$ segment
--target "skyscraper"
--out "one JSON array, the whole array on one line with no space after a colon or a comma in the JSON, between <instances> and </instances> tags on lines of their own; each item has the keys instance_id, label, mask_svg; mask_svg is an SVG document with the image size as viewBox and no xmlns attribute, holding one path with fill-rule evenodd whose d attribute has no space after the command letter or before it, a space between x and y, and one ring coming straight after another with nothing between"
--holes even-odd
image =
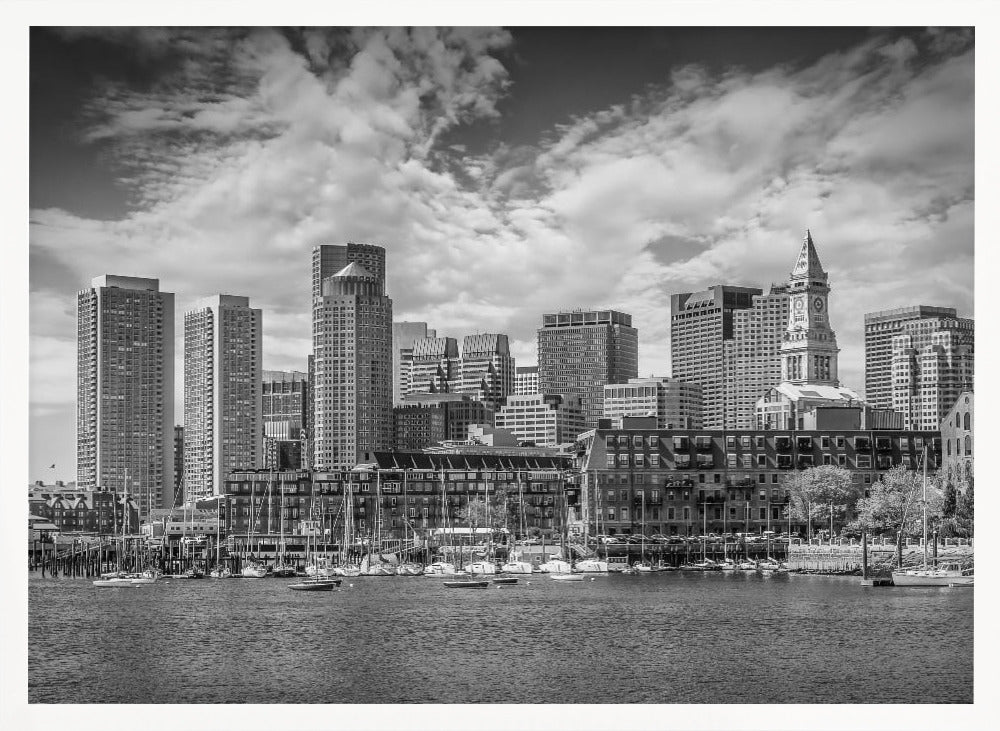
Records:
<instances>
[{"instance_id":1,"label":"skyscraper","mask_svg":"<svg viewBox=\"0 0 1000 731\"><path fill-rule=\"evenodd\" d=\"M753 297L763 295L762 289L721 285L717 285L700 292L671 295L671 351L672 377L686 382L699 384L702 388L704 411L704 429L734 428L735 424L726 424L725 341L733 337L735 312L753 307Z\"/></svg>"},{"instance_id":2,"label":"skyscraper","mask_svg":"<svg viewBox=\"0 0 1000 731\"><path fill-rule=\"evenodd\" d=\"M781 347L789 315L788 286L772 285L767 294L753 295L751 308L733 310L731 337L724 340L724 386L723 403L725 416L724 424L727 428L752 429L755 425L755 409L758 399L770 388L781 382Z\"/></svg>"},{"instance_id":3,"label":"skyscraper","mask_svg":"<svg viewBox=\"0 0 1000 731\"><path fill-rule=\"evenodd\" d=\"M428 328L426 322L394 322L392 326L393 386L393 405L401 405L403 396L410 392L410 386L412 378L413 346L416 340L436 337L436 331Z\"/></svg>"},{"instance_id":4,"label":"skyscraper","mask_svg":"<svg viewBox=\"0 0 1000 731\"><path fill-rule=\"evenodd\" d=\"M456 338L447 337L426 337L413 342L412 362L410 372L410 380L408 389L402 396L419 393L456 393L460 382L460 357Z\"/></svg>"},{"instance_id":5,"label":"skyscraper","mask_svg":"<svg viewBox=\"0 0 1000 731\"><path fill-rule=\"evenodd\" d=\"M902 326L902 332L892 338L892 410L903 414L903 429L935 430L940 428L941 421L953 406L961 393L973 389L974 361L974 322L971 318L948 317L934 317L907 321Z\"/></svg>"},{"instance_id":6,"label":"skyscraper","mask_svg":"<svg viewBox=\"0 0 1000 731\"><path fill-rule=\"evenodd\" d=\"M915 320L938 318L954 318L958 315L954 308L919 305L869 313L865 313L865 399L871 406L881 409L893 409L892 380L892 342L894 337L902 333L904 325Z\"/></svg>"},{"instance_id":7,"label":"skyscraper","mask_svg":"<svg viewBox=\"0 0 1000 731\"><path fill-rule=\"evenodd\" d=\"M234 470L256 469L262 465L261 373L262 343L262 311L251 307L247 296L218 295L198 301L184 316L184 409L185 497L189 499L222 494L227 475Z\"/></svg>"},{"instance_id":8,"label":"skyscraper","mask_svg":"<svg viewBox=\"0 0 1000 731\"><path fill-rule=\"evenodd\" d=\"M385 292L385 249L379 245L348 243L344 245L320 245L313 248L312 255L312 293L314 304L322 295L322 284L324 280L336 274L352 263L360 264L366 272L378 279Z\"/></svg>"},{"instance_id":9,"label":"skyscraper","mask_svg":"<svg viewBox=\"0 0 1000 731\"><path fill-rule=\"evenodd\" d=\"M361 462L369 460L375 451L391 449L393 440L392 403L392 301L384 292L383 277L371 273L359 263L352 263L322 281L321 296L313 305L313 332L315 382L314 469L349 469Z\"/></svg>"},{"instance_id":10,"label":"skyscraper","mask_svg":"<svg viewBox=\"0 0 1000 731\"><path fill-rule=\"evenodd\" d=\"M579 396L587 428L595 428L603 413L603 387L610 383L621 383L638 376L638 334L631 324L631 315L613 310L597 311L578 311L544 314L542 327L538 331L538 367L539 391L546 394L574 394Z\"/></svg>"},{"instance_id":11,"label":"skyscraper","mask_svg":"<svg viewBox=\"0 0 1000 731\"><path fill-rule=\"evenodd\" d=\"M514 390L514 360L509 351L508 336L504 334L478 334L464 337L461 358L461 381L457 391L472 395L478 400L488 403L496 410Z\"/></svg>"},{"instance_id":12,"label":"skyscraper","mask_svg":"<svg viewBox=\"0 0 1000 731\"><path fill-rule=\"evenodd\" d=\"M174 347L174 294L160 291L158 279L106 275L93 279L91 287L78 293L77 431L77 482L80 489L99 489L129 493L139 506L140 516L145 517L150 509L173 505L174 457Z\"/></svg>"}]
</instances>

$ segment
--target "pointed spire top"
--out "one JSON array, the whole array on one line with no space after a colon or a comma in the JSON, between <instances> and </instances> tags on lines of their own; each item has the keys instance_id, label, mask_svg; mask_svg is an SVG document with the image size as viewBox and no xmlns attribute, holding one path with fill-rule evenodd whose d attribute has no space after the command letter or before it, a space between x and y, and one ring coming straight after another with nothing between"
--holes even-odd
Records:
<instances>
[{"instance_id":1,"label":"pointed spire top","mask_svg":"<svg viewBox=\"0 0 1000 731\"><path fill-rule=\"evenodd\" d=\"M827 276L821 264L811 236L811 232L807 229L799 255L791 273L791 279L820 279L825 281Z\"/></svg>"}]
</instances>

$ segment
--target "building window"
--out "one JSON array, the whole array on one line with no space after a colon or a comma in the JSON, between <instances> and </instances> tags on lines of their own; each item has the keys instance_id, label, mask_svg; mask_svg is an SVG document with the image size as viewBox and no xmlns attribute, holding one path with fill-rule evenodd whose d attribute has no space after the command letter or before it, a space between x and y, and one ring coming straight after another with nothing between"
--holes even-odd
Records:
<instances>
[{"instance_id":1,"label":"building window","mask_svg":"<svg viewBox=\"0 0 1000 731\"><path fill-rule=\"evenodd\" d=\"M967 431L971 429L971 415L969 412L965 412L963 419L963 429Z\"/></svg>"},{"instance_id":2,"label":"building window","mask_svg":"<svg viewBox=\"0 0 1000 731\"><path fill-rule=\"evenodd\" d=\"M620 466L629 466L629 454L620 454L618 457L618 461Z\"/></svg>"},{"instance_id":3,"label":"building window","mask_svg":"<svg viewBox=\"0 0 1000 731\"><path fill-rule=\"evenodd\" d=\"M972 438L968 434L965 438L965 456L972 456Z\"/></svg>"},{"instance_id":4,"label":"building window","mask_svg":"<svg viewBox=\"0 0 1000 731\"><path fill-rule=\"evenodd\" d=\"M766 455L762 454L757 454L757 467L763 468L767 466L767 459Z\"/></svg>"},{"instance_id":5,"label":"building window","mask_svg":"<svg viewBox=\"0 0 1000 731\"><path fill-rule=\"evenodd\" d=\"M758 475L758 481L761 485L766 483L766 475L762 473Z\"/></svg>"},{"instance_id":6,"label":"building window","mask_svg":"<svg viewBox=\"0 0 1000 731\"><path fill-rule=\"evenodd\" d=\"M837 462L838 466L842 467L846 467L847 463L847 456L843 454L839 454L837 457Z\"/></svg>"},{"instance_id":7,"label":"building window","mask_svg":"<svg viewBox=\"0 0 1000 731\"><path fill-rule=\"evenodd\" d=\"M860 469L871 469L871 455L856 454L857 467Z\"/></svg>"},{"instance_id":8,"label":"building window","mask_svg":"<svg viewBox=\"0 0 1000 731\"><path fill-rule=\"evenodd\" d=\"M837 436L836 439L836 446L841 449L845 447L845 437L843 436Z\"/></svg>"},{"instance_id":9,"label":"building window","mask_svg":"<svg viewBox=\"0 0 1000 731\"><path fill-rule=\"evenodd\" d=\"M819 439L821 439L821 449L828 449L830 446L830 438L827 436L823 436Z\"/></svg>"},{"instance_id":10,"label":"building window","mask_svg":"<svg viewBox=\"0 0 1000 731\"><path fill-rule=\"evenodd\" d=\"M650 454L649 457L649 462L651 467L659 467L660 464L659 459L659 454Z\"/></svg>"}]
</instances>

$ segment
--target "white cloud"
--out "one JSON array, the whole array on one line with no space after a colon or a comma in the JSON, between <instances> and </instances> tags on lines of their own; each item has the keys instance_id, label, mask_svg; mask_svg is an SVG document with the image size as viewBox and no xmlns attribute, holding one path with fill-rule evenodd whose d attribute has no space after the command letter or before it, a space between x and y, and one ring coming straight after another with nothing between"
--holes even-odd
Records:
<instances>
[{"instance_id":1,"label":"white cloud","mask_svg":"<svg viewBox=\"0 0 1000 731\"><path fill-rule=\"evenodd\" d=\"M32 211L31 244L85 279L107 272L159 277L164 290L177 292L178 313L199 296L220 292L246 295L264 311L266 365L304 369L309 342L309 251L314 244L364 240L385 245L396 319L425 320L442 334L460 336L472 331L506 331L521 362L534 363L535 330L544 311L609 305L632 313L640 333L640 373L666 374L669 361L669 294L723 283L763 286L786 278L805 228L811 227L833 287L831 314L842 349L841 370L849 384L860 388L862 313L917 302L972 308L973 52L915 62L912 48L875 41L802 69L776 68L755 74L732 69L718 76L696 66L674 71L666 87L577 119L534 147L501 148L492 156L466 158L464 148L450 150L456 173L443 163L434 143L443 131L465 120L495 117L509 78L492 53L510 41L503 31L422 29L303 34L301 56L281 33L260 31L238 41L225 34L184 32L192 60L159 87L139 93L117 86L91 102L89 137L111 140L138 203L123 221L92 221L57 210ZM52 293L33 293L32 358L46 364L32 383L32 403L72 399L72 358L60 357L57 342L73 342L73 322L53 309ZM941 34L934 47L957 53ZM150 53L167 53L158 36Z\"/></svg>"}]
</instances>

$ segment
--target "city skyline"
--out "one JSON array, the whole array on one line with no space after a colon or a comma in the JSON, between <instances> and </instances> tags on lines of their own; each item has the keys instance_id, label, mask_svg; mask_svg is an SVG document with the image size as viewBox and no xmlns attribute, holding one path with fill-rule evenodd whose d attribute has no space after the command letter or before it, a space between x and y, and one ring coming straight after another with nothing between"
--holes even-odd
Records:
<instances>
[{"instance_id":1,"label":"city skyline","mask_svg":"<svg viewBox=\"0 0 1000 731\"><path fill-rule=\"evenodd\" d=\"M639 332L639 376L669 376L669 296L721 284L763 288L785 281L805 230L810 228L830 277L830 322L839 337L841 382L862 392L864 385L864 313L911 305L954 307L962 317L973 317L973 53L971 32L849 28L655 29L324 29L36 29L31 33L30 428L54 434L50 444L31 443L31 477L71 479L75 472L73 432L76 292L104 273L158 278L182 311L198 298L221 292L250 296L264 312L264 368L303 370L310 350L309 251L318 244L373 243L386 246L386 293L394 300L394 320L423 321L443 335L505 332L518 365L534 364L536 335L543 312L601 307L628 312ZM587 56L588 38L614 51L598 61ZM574 77L560 70L563 58L573 63Z\"/></svg>"}]
</instances>

